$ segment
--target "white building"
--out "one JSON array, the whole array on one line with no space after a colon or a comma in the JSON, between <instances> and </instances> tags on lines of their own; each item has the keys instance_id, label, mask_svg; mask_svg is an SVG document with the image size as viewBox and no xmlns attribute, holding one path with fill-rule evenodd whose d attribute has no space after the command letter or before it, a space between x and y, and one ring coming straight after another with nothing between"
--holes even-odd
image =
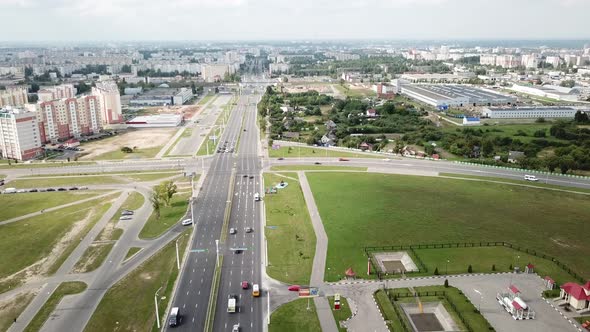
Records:
<instances>
[{"instance_id":1,"label":"white building","mask_svg":"<svg viewBox=\"0 0 590 332\"><path fill-rule=\"evenodd\" d=\"M574 102L579 100L579 96L580 94L578 88L568 88L556 86L549 85L541 86L529 86L514 84L510 89L514 91L527 94L541 97L548 98L560 101L569 101Z\"/></svg>"},{"instance_id":2,"label":"white building","mask_svg":"<svg viewBox=\"0 0 590 332\"><path fill-rule=\"evenodd\" d=\"M114 81L105 81L101 82L97 82L95 87L92 88L92 95L96 96L99 98L102 116L101 117L103 124L115 124L122 123L123 121L121 102L118 86Z\"/></svg>"},{"instance_id":3,"label":"white building","mask_svg":"<svg viewBox=\"0 0 590 332\"><path fill-rule=\"evenodd\" d=\"M496 66L496 60L497 56L492 54L493 55L481 55L480 58L480 64L483 65Z\"/></svg>"},{"instance_id":4,"label":"white building","mask_svg":"<svg viewBox=\"0 0 590 332\"><path fill-rule=\"evenodd\" d=\"M535 54L525 54L527 55L522 55L521 60L521 64L526 68L537 68L539 64L539 59L537 55Z\"/></svg>"},{"instance_id":5,"label":"white building","mask_svg":"<svg viewBox=\"0 0 590 332\"><path fill-rule=\"evenodd\" d=\"M179 92L173 97L173 104L176 105L182 105L188 101L193 97L192 90L188 88L181 88Z\"/></svg>"},{"instance_id":6,"label":"white building","mask_svg":"<svg viewBox=\"0 0 590 332\"><path fill-rule=\"evenodd\" d=\"M576 112L580 110L572 107L521 107L495 108L487 107L482 110L482 116L494 119L513 118L511 119L520 118L574 118ZM581 110L589 113L590 109Z\"/></svg>"},{"instance_id":7,"label":"white building","mask_svg":"<svg viewBox=\"0 0 590 332\"><path fill-rule=\"evenodd\" d=\"M23 109L14 109L9 107L0 109L0 153L3 158L8 158L22 161L34 158L42 153L39 125L37 121L36 113L27 111Z\"/></svg>"},{"instance_id":8,"label":"white building","mask_svg":"<svg viewBox=\"0 0 590 332\"><path fill-rule=\"evenodd\" d=\"M0 107L11 106L22 106L28 102L27 91L27 87L12 87L5 90L0 90Z\"/></svg>"},{"instance_id":9,"label":"white building","mask_svg":"<svg viewBox=\"0 0 590 332\"><path fill-rule=\"evenodd\" d=\"M160 115L140 116L136 117L126 122L129 127L140 128L146 128L169 127L176 127L180 125L183 119L183 116L179 114L158 114Z\"/></svg>"},{"instance_id":10,"label":"white building","mask_svg":"<svg viewBox=\"0 0 590 332\"><path fill-rule=\"evenodd\" d=\"M548 56L545 60L546 63L549 64L550 64L555 68L559 67L560 63L561 65L561 60L559 56Z\"/></svg>"}]
</instances>

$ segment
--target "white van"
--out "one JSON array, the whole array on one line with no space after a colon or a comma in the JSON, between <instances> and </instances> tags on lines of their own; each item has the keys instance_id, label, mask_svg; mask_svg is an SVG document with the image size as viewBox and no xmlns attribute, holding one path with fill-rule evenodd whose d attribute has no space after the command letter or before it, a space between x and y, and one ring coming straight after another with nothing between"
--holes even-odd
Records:
<instances>
[{"instance_id":1,"label":"white van","mask_svg":"<svg viewBox=\"0 0 590 332\"><path fill-rule=\"evenodd\" d=\"M540 180L535 176L533 175L525 175L524 178L524 180L529 181L531 181L536 182Z\"/></svg>"},{"instance_id":2,"label":"white van","mask_svg":"<svg viewBox=\"0 0 590 332\"><path fill-rule=\"evenodd\" d=\"M168 321L170 327L176 327L179 323L179 308L177 307L173 307L171 310Z\"/></svg>"},{"instance_id":3,"label":"white van","mask_svg":"<svg viewBox=\"0 0 590 332\"><path fill-rule=\"evenodd\" d=\"M17 193L17 189L15 188L7 188L2 192L5 194L10 194Z\"/></svg>"}]
</instances>

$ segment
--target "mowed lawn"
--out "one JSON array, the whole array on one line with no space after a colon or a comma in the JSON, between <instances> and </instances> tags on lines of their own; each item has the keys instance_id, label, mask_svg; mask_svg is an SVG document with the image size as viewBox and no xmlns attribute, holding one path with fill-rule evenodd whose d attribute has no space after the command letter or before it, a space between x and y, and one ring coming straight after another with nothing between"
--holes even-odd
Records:
<instances>
[{"instance_id":1,"label":"mowed lawn","mask_svg":"<svg viewBox=\"0 0 590 332\"><path fill-rule=\"evenodd\" d=\"M308 147L288 146L282 146L278 149L269 149L269 157L274 158L284 157L282 158L314 157L321 158L332 157L336 158L340 157L351 158L378 158L382 159L387 157L386 156L375 154L365 153L349 152L338 149L332 149Z\"/></svg>"},{"instance_id":2,"label":"mowed lawn","mask_svg":"<svg viewBox=\"0 0 590 332\"><path fill-rule=\"evenodd\" d=\"M38 193L24 193L9 195L0 195L0 221L6 220L25 215L31 213L38 212L43 209L46 209L97 196L97 193L86 191L82 192L60 192Z\"/></svg>"},{"instance_id":3,"label":"mowed lawn","mask_svg":"<svg viewBox=\"0 0 590 332\"><path fill-rule=\"evenodd\" d=\"M590 211L587 195L569 193L522 187L516 185L466 181L440 178L376 174L344 173L307 173L327 233L330 238L326 268L326 280L337 280L341 278L346 268L352 267L362 276L366 270L366 258L363 251L363 246L433 243L494 241L506 241L556 257L586 277L590 277L590 262L587 258L590 251L590 243L584 236L580 236L588 226ZM445 267L441 261L439 272Z\"/></svg>"},{"instance_id":4,"label":"mowed lawn","mask_svg":"<svg viewBox=\"0 0 590 332\"><path fill-rule=\"evenodd\" d=\"M316 238L300 186L298 182L275 174L264 174L264 183L266 188L279 184L282 179L289 184L286 188L278 190L278 194L268 194L264 196L264 201L267 219L265 232L268 243L268 255L269 263L266 271L272 278L288 283L305 285L309 284L315 251ZM283 173L292 178L297 178L297 173Z\"/></svg>"},{"instance_id":5,"label":"mowed lawn","mask_svg":"<svg viewBox=\"0 0 590 332\"><path fill-rule=\"evenodd\" d=\"M306 299L298 299L282 305L273 312L271 316L270 323L268 327L268 332L284 332L288 331L307 332L320 332L321 330L320 324L313 299L309 300L310 310L307 310L308 300Z\"/></svg>"}]
</instances>

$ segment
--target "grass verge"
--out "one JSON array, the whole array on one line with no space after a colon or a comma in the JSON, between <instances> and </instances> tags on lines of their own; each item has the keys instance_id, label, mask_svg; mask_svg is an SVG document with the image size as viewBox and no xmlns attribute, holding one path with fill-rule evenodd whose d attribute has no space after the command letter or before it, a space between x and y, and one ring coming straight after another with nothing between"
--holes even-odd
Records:
<instances>
[{"instance_id":1,"label":"grass verge","mask_svg":"<svg viewBox=\"0 0 590 332\"><path fill-rule=\"evenodd\" d=\"M319 320L317 316L316 308L313 299L298 299L282 305L273 312L268 327L269 332L282 332L287 331L310 332L320 332L321 328ZM310 310L307 310L308 302L309 301Z\"/></svg>"},{"instance_id":2,"label":"grass verge","mask_svg":"<svg viewBox=\"0 0 590 332\"><path fill-rule=\"evenodd\" d=\"M351 267L358 272L366 269L366 257L363 251L364 246L433 243L505 241L555 257L586 278L590 275L590 262L579 252L590 252L590 242L571 236L580 232L587 224L590 208L584 195L494 183L468 181L442 178L360 173L327 173L312 172L307 175L329 239L325 279L331 281L340 279L347 268ZM437 264L440 272L444 264L444 259ZM567 218L563 217L567 210Z\"/></svg>"},{"instance_id":3,"label":"grass verge","mask_svg":"<svg viewBox=\"0 0 590 332\"><path fill-rule=\"evenodd\" d=\"M519 185L524 185L528 186L542 189L543 188L563 190L590 194L590 189L579 188L573 187L569 187L540 183L542 180L538 182L533 182L521 180L508 179L496 177L490 177L478 176L466 175L450 173L439 173L439 176L443 176L447 177L479 180L483 181L492 182L496 182L513 183Z\"/></svg>"},{"instance_id":4,"label":"grass verge","mask_svg":"<svg viewBox=\"0 0 590 332\"><path fill-rule=\"evenodd\" d=\"M142 249L141 247L130 247L126 255L124 260L126 260L133 256L134 255Z\"/></svg>"},{"instance_id":5,"label":"grass verge","mask_svg":"<svg viewBox=\"0 0 590 332\"><path fill-rule=\"evenodd\" d=\"M156 214L152 213L139 235L140 238L154 238L159 236L176 224L186 213L188 205L188 200L190 197L190 193L178 193L171 198L169 207L163 206L160 210L160 218L156 219Z\"/></svg>"},{"instance_id":6,"label":"grass verge","mask_svg":"<svg viewBox=\"0 0 590 332\"><path fill-rule=\"evenodd\" d=\"M73 282L64 282L60 284L49 298L45 304L44 304L24 330L24 332L28 332L39 331L45 322L58 305L62 298L67 295L76 294L84 291L87 287L86 283L80 282L75 281Z\"/></svg>"},{"instance_id":7,"label":"grass verge","mask_svg":"<svg viewBox=\"0 0 590 332\"><path fill-rule=\"evenodd\" d=\"M156 321L154 313L154 294L161 287L159 302L160 313L164 318L166 314L165 309L170 299L171 292L178 274L175 257L175 241L171 241L165 247L109 289L101 301L88 323L84 331L113 331L117 330L134 331L150 331L155 329ZM182 239L179 244L180 256L182 258L189 237L190 229L182 233Z\"/></svg>"},{"instance_id":8,"label":"grass verge","mask_svg":"<svg viewBox=\"0 0 590 332\"><path fill-rule=\"evenodd\" d=\"M332 313L336 322L339 332L346 332L347 330L346 328L340 327L340 322L346 320L352 316L352 313L349 306L346 298L341 296L340 299L340 306L341 304L340 310L334 310L334 296L329 296L328 299Z\"/></svg>"},{"instance_id":9,"label":"grass verge","mask_svg":"<svg viewBox=\"0 0 590 332\"><path fill-rule=\"evenodd\" d=\"M391 302L390 302L386 293L383 289L380 289L374 293L374 297L377 303L379 309L382 315L385 319L387 326L390 331L403 331L403 327L398 319L392 319L392 317L396 317L395 311Z\"/></svg>"},{"instance_id":10,"label":"grass verge","mask_svg":"<svg viewBox=\"0 0 590 332\"><path fill-rule=\"evenodd\" d=\"M114 243L108 243L104 244L95 244L88 247L80 259L74 267L74 271L81 273L91 272L100 267L110 252L114 245Z\"/></svg>"},{"instance_id":11,"label":"grass verge","mask_svg":"<svg viewBox=\"0 0 590 332\"><path fill-rule=\"evenodd\" d=\"M283 180L289 183L287 187L279 190L277 194L269 194L264 197L264 201L266 212L266 226L265 233L268 245L268 263L267 272L272 278L288 283L305 285L309 284L315 249L316 239L301 188L298 182L274 174L266 173L264 177L265 187L273 186ZM296 173L284 173L287 177L298 178Z\"/></svg>"},{"instance_id":12,"label":"grass verge","mask_svg":"<svg viewBox=\"0 0 590 332\"><path fill-rule=\"evenodd\" d=\"M34 188L57 187L62 187L67 188L75 186L110 184L120 184L125 182L112 176L82 176L78 177L70 176L64 177L40 178L24 178L12 181L11 181L6 185L15 188Z\"/></svg>"}]
</instances>

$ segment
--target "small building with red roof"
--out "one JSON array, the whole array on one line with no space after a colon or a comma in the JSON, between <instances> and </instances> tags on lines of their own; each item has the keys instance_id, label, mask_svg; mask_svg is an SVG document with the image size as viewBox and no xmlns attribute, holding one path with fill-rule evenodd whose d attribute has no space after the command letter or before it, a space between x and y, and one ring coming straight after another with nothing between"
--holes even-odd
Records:
<instances>
[{"instance_id":1,"label":"small building with red roof","mask_svg":"<svg viewBox=\"0 0 590 332\"><path fill-rule=\"evenodd\" d=\"M570 282L566 283L561 286L561 290L560 297L562 299L572 307L576 310L581 311L590 310L590 280L588 282L582 285L576 283Z\"/></svg>"}]
</instances>

